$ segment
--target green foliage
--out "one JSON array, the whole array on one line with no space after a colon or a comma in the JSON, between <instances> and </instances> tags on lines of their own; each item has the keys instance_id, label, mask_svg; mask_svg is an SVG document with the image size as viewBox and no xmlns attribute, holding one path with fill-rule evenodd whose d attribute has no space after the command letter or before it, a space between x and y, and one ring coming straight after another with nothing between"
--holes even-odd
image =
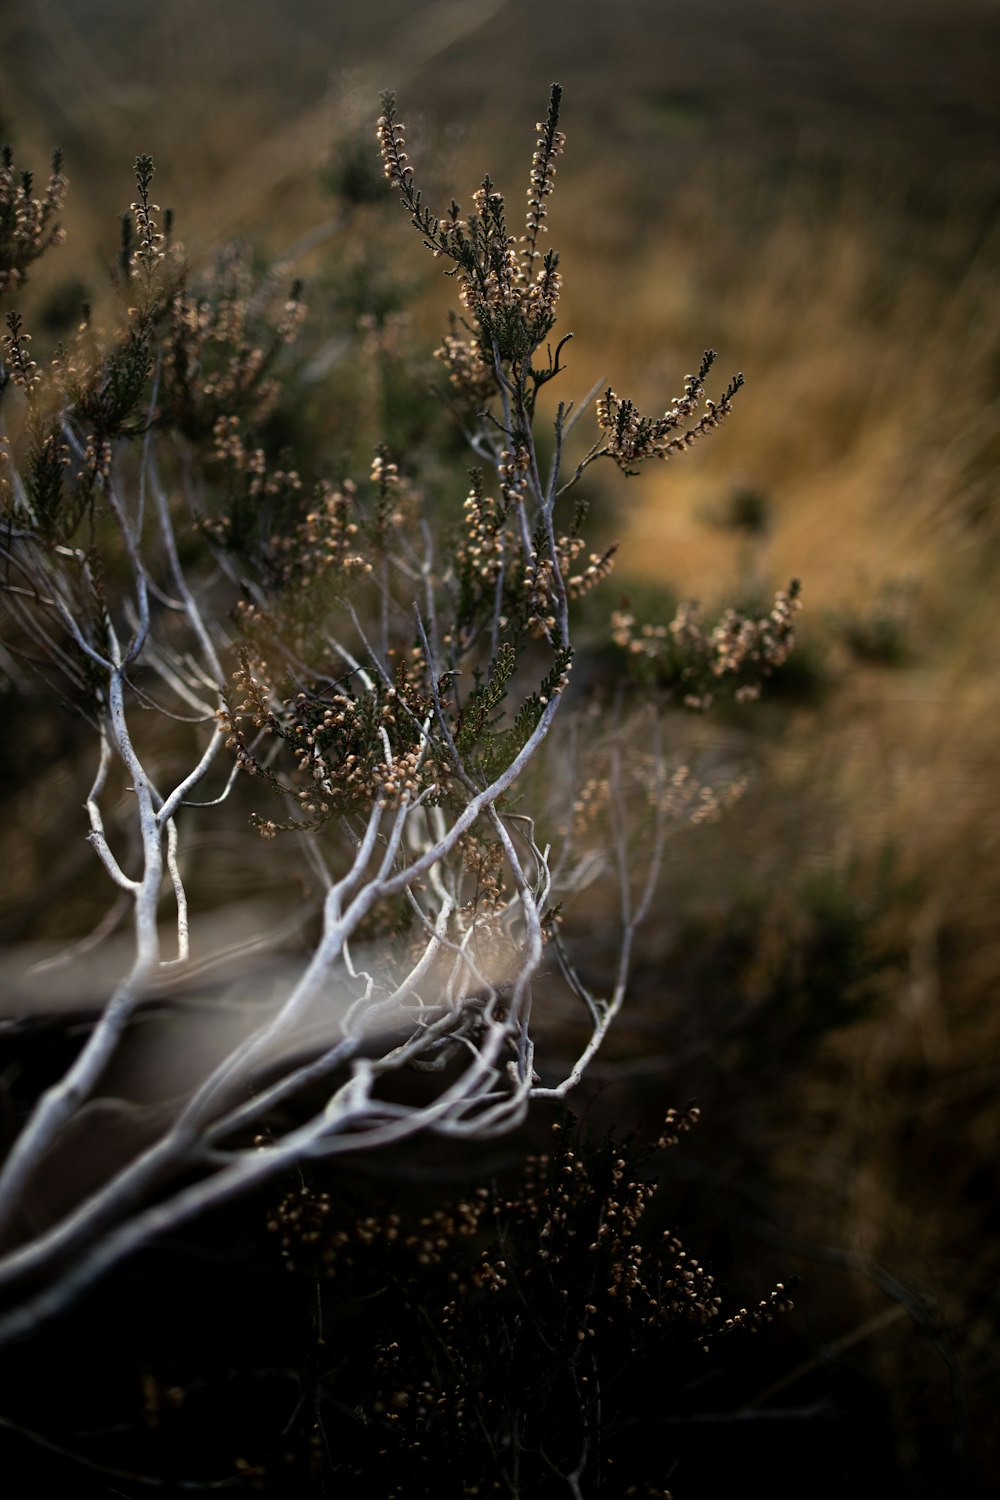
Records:
<instances>
[{"instance_id":1,"label":"green foliage","mask_svg":"<svg viewBox=\"0 0 1000 1500\"><path fill-rule=\"evenodd\" d=\"M483 733L478 751L478 763L483 781L487 784L499 775L502 769L511 763L523 748L537 726L545 706L566 684L573 657L572 651L568 648L557 653L552 667L537 691L531 694L519 708L510 727L497 734Z\"/></svg>"},{"instance_id":2,"label":"green foliage","mask_svg":"<svg viewBox=\"0 0 1000 1500\"><path fill-rule=\"evenodd\" d=\"M496 723L498 711L506 696L507 689L517 665L517 654L512 644L506 641L500 648L496 661L489 679L470 693L465 709L460 715L455 735L455 743L460 755L465 755L478 744L487 726Z\"/></svg>"},{"instance_id":3,"label":"green foliage","mask_svg":"<svg viewBox=\"0 0 1000 1500\"><path fill-rule=\"evenodd\" d=\"M74 412L92 433L96 444L136 435L143 430L144 416L138 414L146 396L153 365L153 357L148 335L134 327L128 330L122 343L112 348L101 363L88 372L88 378L77 386L73 404Z\"/></svg>"}]
</instances>

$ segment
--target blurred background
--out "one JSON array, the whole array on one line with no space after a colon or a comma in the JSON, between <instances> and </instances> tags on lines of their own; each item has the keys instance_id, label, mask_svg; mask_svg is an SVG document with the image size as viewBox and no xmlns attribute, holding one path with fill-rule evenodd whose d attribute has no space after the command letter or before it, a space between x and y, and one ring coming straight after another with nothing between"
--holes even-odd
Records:
<instances>
[{"instance_id":1,"label":"blurred background","mask_svg":"<svg viewBox=\"0 0 1000 1500\"><path fill-rule=\"evenodd\" d=\"M451 289L381 188L373 138L379 88L396 89L412 162L432 204L465 203L488 170L518 216L534 134L553 78L563 83L567 145L548 222L566 280L560 327L576 334L559 396L582 398L599 379L660 413L709 345L720 351L720 385L738 368L748 382L726 427L699 451L630 482L603 472L589 494L622 549L604 600L653 615L659 597L754 603L799 576L805 603L797 655L760 706L674 726L682 750L749 773L748 793L722 823L678 835L637 972L634 1003L580 1098L596 1119L630 1123L696 1094L705 1124L675 1163L674 1202L700 1252L751 1294L763 1275L800 1276L797 1312L762 1343L737 1403L836 1411L830 1463L857 1488L866 1443L908 1495L994 1494L998 1389L1000 981L1000 682L1000 429L1000 7L992 0L623 0L318 3L264 0L42 0L0 11L0 133L41 179L53 144L67 153L67 245L41 262L23 303L39 347L74 325L84 299L100 307L138 151L156 158L155 192L196 267L233 239L303 275L311 311L301 358L301 441L342 451L408 419L387 377L343 432L351 349L431 351ZM0 864L6 871L4 941L42 933L36 915L60 835L45 835L50 812L80 805L71 725L42 723L7 690ZM71 910L87 850L63 891Z\"/></svg>"}]
</instances>

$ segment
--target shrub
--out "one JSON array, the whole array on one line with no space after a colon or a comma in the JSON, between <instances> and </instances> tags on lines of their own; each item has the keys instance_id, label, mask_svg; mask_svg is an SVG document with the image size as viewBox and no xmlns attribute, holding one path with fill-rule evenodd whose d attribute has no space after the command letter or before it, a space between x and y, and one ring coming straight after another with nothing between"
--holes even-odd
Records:
<instances>
[{"instance_id":1,"label":"shrub","mask_svg":"<svg viewBox=\"0 0 1000 1500\"><path fill-rule=\"evenodd\" d=\"M109 989L69 1065L27 1102L0 1178L0 1219L14 1243L0 1264L0 1284L16 1304L0 1327L7 1338L56 1311L134 1248L288 1169L433 1132L463 1141L502 1134L522 1120L531 1100L563 1098L581 1078L625 999L634 935L650 908L670 819L705 815L726 800L709 787L701 800L668 755L659 709L673 697L700 708L722 693L748 699L791 647L795 584L759 619L728 611L713 628L684 606L667 626L614 621L619 668L601 734L591 734L586 690L574 688L577 604L608 577L614 552L588 543L584 475L601 458L625 472L681 455L729 416L742 376L707 400L711 350L662 416L647 417L609 388L596 399L597 437L579 452L573 403L542 416L544 388L563 374L568 335L556 341L559 257L541 248L562 136L556 86L532 156L524 231L511 234L503 198L486 177L467 212L431 213L418 190L391 94L377 126L384 171L424 244L453 276L460 306L438 351L450 406L475 460L460 488L428 451L377 449L366 476L307 470L266 442L304 311L301 289L228 250L204 279L188 267L153 196L153 161L140 155L116 264L119 326L103 331L88 317L43 367L15 309L4 340L3 597L11 628L5 666L16 684L32 666L90 728L98 764L86 799L88 839L117 903L78 950L80 956L130 911L135 939L127 972ZM223 1045L106 1171L40 1226L31 1193L48 1154L100 1109L106 1077L135 1021L163 990L207 962L187 893L198 885L185 830L245 801L262 840L292 843L319 898L313 951L273 1000L245 999ZM0 282L15 290L57 234L51 222L65 184L58 158L44 201L4 158ZM560 926L573 896L602 873L614 881L618 956L606 993L590 987ZM587 1026L576 1058L561 1074L546 1057L532 1009L555 1005L556 977ZM171 946L160 914L171 903Z\"/></svg>"}]
</instances>

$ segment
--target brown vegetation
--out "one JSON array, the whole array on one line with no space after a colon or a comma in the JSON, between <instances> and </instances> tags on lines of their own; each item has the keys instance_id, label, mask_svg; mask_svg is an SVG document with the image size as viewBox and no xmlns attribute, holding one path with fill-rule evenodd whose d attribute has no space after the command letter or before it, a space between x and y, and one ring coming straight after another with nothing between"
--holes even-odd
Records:
<instances>
[{"instance_id":1,"label":"brown vegetation","mask_svg":"<svg viewBox=\"0 0 1000 1500\"><path fill-rule=\"evenodd\" d=\"M393 249L352 154L379 84L390 82L424 110L409 135L441 185L474 180L486 140L498 179L523 155L523 129L553 75L566 86L573 170L560 177L564 326L588 335L565 354L578 395L640 373L636 406L661 412L664 388L707 342L736 358L748 377L732 419L708 447L636 485L603 474L591 510L621 542L608 598L640 623L655 616L652 588L759 607L793 576L805 582L802 644L773 696L746 718L688 719L676 727L676 753L714 781L746 775L748 792L716 825L680 833L669 851L632 1014L595 1068L594 1118L658 1118L662 1096L700 1098L704 1138L677 1160L676 1203L710 1238L685 1231L702 1256L751 1284L797 1272L797 1308L727 1395L733 1408L833 1406L852 1415L835 1483L865 1492L864 1442L884 1439L900 1494L988 1494L998 1465L990 1427L997 1383L997 937L997 586L1000 581L996 399L998 12L984 0L863 4L858 0L716 0L670 9L650 0L614 7L479 3L376 6L380 30L312 4L190 7L178 0L120 26L103 7L86 20L66 2L4 23L3 125L23 158L44 163L54 135L65 149L74 188L62 218L76 246L71 269L56 253L36 269L29 309L64 330L83 293L101 301L107 236L135 149L154 154L194 260L236 232L294 259L316 299L341 308L360 288L370 307L353 332L383 375L359 390L336 344L313 347L303 422L314 445L345 449L337 405L350 382L359 451L380 438L398 351L439 335L446 285L422 281L405 320L393 285L410 245ZM75 795L77 749L64 727L22 719L10 741L0 858L14 915L7 936L36 923L37 891L61 881L65 912L86 929L88 866L50 868ZM801 1494L807 1478L782 1472L780 1452L769 1459L771 1493ZM222 863L227 880L247 879L241 846ZM700 1493L681 1469L676 1494Z\"/></svg>"}]
</instances>

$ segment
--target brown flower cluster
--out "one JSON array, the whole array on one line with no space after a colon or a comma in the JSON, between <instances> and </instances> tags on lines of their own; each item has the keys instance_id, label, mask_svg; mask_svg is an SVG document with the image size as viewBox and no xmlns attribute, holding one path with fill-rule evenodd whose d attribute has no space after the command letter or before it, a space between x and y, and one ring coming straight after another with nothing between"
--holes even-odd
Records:
<instances>
[{"instance_id":1,"label":"brown flower cluster","mask_svg":"<svg viewBox=\"0 0 1000 1500\"><path fill-rule=\"evenodd\" d=\"M499 574L505 549L504 510L495 499L483 493L482 476L479 471L473 471L471 488L463 506L464 532L456 545L455 560L459 574L474 575L479 582L489 585L493 583Z\"/></svg>"},{"instance_id":2,"label":"brown flower cluster","mask_svg":"<svg viewBox=\"0 0 1000 1500\"><path fill-rule=\"evenodd\" d=\"M252 658L245 648L240 654L240 667L232 675L238 692L243 694L242 700L235 703L233 694L225 708L218 711L219 732L227 736L226 745L233 753L239 765L251 775L262 773L262 767L247 745L247 735L250 728L257 731L274 728L277 722L272 707L272 691L267 674L269 669L265 660Z\"/></svg>"},{"instance_id":3,"label":"brown flower cluster","mask_svg":"<svg viewBox=\"0 0 1000 1500\"><path fill-rule=\"evenodd\" d=\"M339 487L324 479L318 483L311 509L306 513L295 537L291 538L284 534L273 536L272 542L276 555L294 553L295 578L302 586L330 571L346 576L372 572L372 564L357 548L359 526L356 518L356 486L348 478Z\"/></svg>"},{"instance_id":4,"label":"brown flower cluster","mask_svg":"<svg viewBox=\"0 0 1000 1500\"><path fill-rule=\"evenodd\" d=\"M505 859L502 847L498 841L485 838L475 831L470 831L459 843L464 870L473 877L475 884L474 895L460 910L460 916L469 924L477 923L488 927L507 905L503 874Z\"/></svg>"},{"instance_id":5,"label":"brown flower cluster","mask_svg":"<svg viewBox=\"0 0 1000 1500\"><path fill-rule=\"evenodd\" d=\"M570 599L582 598L609 576L613 568L618 544L613 544L602 554L590 553L583 569L575 573L571 571L578 557L585 550L585 542L579 535L562 535L557 540L557 552L561 572L565 580L566 592Z\"/></svg>"},{"instance_id":6,"label":"brown flower cluster","mask_svg":"<svg viewBox=\"0 0 1000 1500\"><path fill-rule=\"evenodd\" d=\"M769 672L787 661L794 639L794 618L801 606L798 582L793 580L787 591L779 591L768 614L757 618L745 617L732 608L727 610L711 633L710 642L713 657L712 670L716 677L740 674L748 665Z\"/></svg>"},{"instance_id":7,"label":"brown flower cluster","mask_svg":"<svg viewBox=\"0 0 1000 1500\"><path fill-rule=\"evenodd\" d=\"M779 1282L767 1297L763 1298L751 1309L744 1307L724 1320L721 1333L731 1333L740 1330L756 1333L767 1324L772 1323L775 1317L792 1310L794 1304L784 1283Z\"/></svg>"},{"instance_id":8,"label":"brown flower cluster","mask_svg":"<svg viewBox=\"0 0 1000 1500\"><path fill-rule=\"evenodd\" d=\"M265 452L262 447L252 447L240 432L240 419L235 416L219 418L213 431L213 449L215 457L228 464L234 474L244 476L246 480L246 492L249 499L258 500L290 491L300 491L303 487L301 477L296 469L269 469Z\"/></svg>"},{"instance_id":9,"label":"brown flower cluster","mask_svg":"<svg viewBox=\"0 0 1000 1500\"><path fill-rule=\"evenodd\" d=\"M491 362L486 359L477 343L460 337L457 320L452 313L452 328L433 355L447 368L451 387L460 399L462 406L474 415L483 409L495 392L495 382Z\"/></svg>"},{"instance_id":10,"label":"brown flower cluster","mask_svg":"<svg viewBox=\"0 0 1000 1500\"><path fill-rule=\"evenodd\" d=\"M394 95L385 94L376 132L386 178L400 193L401 200L432 252L455 262L460 301L466 310L473 341L466 343L453 331L438 353L448 367L453 383L468 400L483 383L473 351L478 350L482 362L516 363L526 361L552 328L561 285L557 256L539 250L537 241L545 230L546 200L553 190L557 158L564 150L565 136L558 126L561 89L553 85L546 121L537 123L538 134L530 171L525 229L520 237L507 232L504 199L487 177L473 195L474 211L464 219L456 202L441 219L424 208L405 149L405 129L396 118Z\"/></svg>"},{"instance_id":11,"label":"brown flower cluster","mask_svg":"<svg viewBox=\"0 0 1000 1500\"><path fill-rule=\"evenodd\" d=\"M379 803L385 805L415 796L427 782L428 772L416 714L396 687L379 685L354 693L336 690L322 695L300 692L291 700L281 702L269 680L267 663L244 647L233 680L235 688L218 714L220 732L242 769L265 780L273 789L293 798L304 819L285 823L253 817L261 837L272 838L279 832L321 825L332 818ZM282 783L255 751L255 742L261 734L276 736L290 748L297 772L309 783L304 787Z\"/></svg>"},{"instance_id":12,"label":"brown flower cluster","mask_svg":"<svg viewBox=\"0 0 1000 1500\"><path fill-rule=\"evenodd\" d=\"M690 448L731 413L733 397L743 384L743 374L735 375L718 403L705 399L705 412L693 425L685 426L704 396L704 382L716 358L715 351L707 350L697 374L686 376L683 395L674 399L669 409L659 418L644 417L630 400L619 398L610 387L596 401L597 424L606 436L599 455L611 457L625 474L636 472L632 466L649 458L665 460Z\"/></svg>"},{"instance_id":13,"label":"brown flower cluster","mask_svg":"<svg viewBox=\"0 0 1000 1500\"><path fill-rule=\"evenodd\" d=\"M278 1237L280 1253L290 1271L306 1266L315 1268L325 1277L341 1276L363 1261L373 1246L391 1246L421 1267L440 1266L447 1253L457 1241L468 1240L477 1233L488 1207L489 1191L483 1187L446 1208L437 1209L421 1217L413 1229L407 1231L399 1214L390 1213L330 1221L335 1209L329 1193L299 1187L285 1195L267 1219L267 1230Z\"/></svg>"},{"instance_id":14,"label":"brown flower cluster","mask_svg":"<svg viewBox=\"0 0 1000 1500\"><path fill-rule=\"evenodd\" d=\"M24 333L21 316L12 311L8 315L6 320L8 332L1 340L4 357L4 363L11 379L29 395L42 378L36 362L32 359L27 346L31 341L31 335Z\"/></svg>"},{"instance_id":15,"label":"brown flower cluster","mask_svg":"<svg viewBox=\"0 0 1000 1500\"><path fill-rule=\"evenodd\" d=\"M558 614L558 599L555 568L551 557L540 555L534 547L526 560L524 575L525 624L529 632L536 638L550 638L556 627Z\"/></svg>"},{"instance_id":16,"label":"brown flower cluster","mask_svg":"<svg viewBox=\"0 0 1000 1500\"><path fill-rule=\"evenodd\" d=\"M158 229L154 215L160 213L160 206L150 201L149 190L154 172L154 165L151 157L141 154L136 160L135 168L139 197L129 205L133 215L138 242L133 258L133 265L151 273L156 264L164 258L164 236Z\"/></svg>"},{"instance_id":17,"label":"brown flower cluster","mask_svg":"<svg viewBox=\"0 0 1000 1500\"><path fill-rule=\"evenodd\" d=\"M160 403L164 419L172 421L193 441L205 440L214 432L220 418L236 415L243 421L260 422L271 410L278 391L272 372L282 350L296 338L306 312L299 285L282 286L272 277L256 283L248 250L230 247L219 258L214 268L195 291L183 279L174 290L166 310L165 340L170 356L162 365Z\"/></svg>"},{"instance_id":18,"label":"brown flower cluster","mask_svg":"<svg viewBox=\"0 0 1000 1500\"><path fill-rule=\"evenodd\" d=\"M408 477L401 473L397 464L389 458L388 450L381 446L375 453L371 466L369 478L373 489L372 522L375 533L380 542L384 543L390 530L402 527L413 515L417 508L419 499L418 491Z\"/></svg>"},{"instance_id":19,"label":"brown flower cluster","mask_svg":"<svg viewBox=\"0 0 1000 1500\"><path fill-rule=\"evenodd\" d=\"M652 756L640 753L631 761L628 787L630 816L643 824L648 822L650 808L655 808L669 829L715 822L736 805L744 795L747 786L746 777L736 776L717 785L709 785L699 780L687 765L681 764L668 774L663 774ZM580 839L597 831L606 814L612 794L612 781L609 772L605 771L590 775L581 785L572 806L572 831L575 838Z\"/></svg>"},{"instance_id":20,"label":"brown flower cluster","mask_svg":"<svg viewBox=\"0 0 1000 1500\"><path fill-rule=\"evenodd\" d=\"M593 1444L586 1473L620 1481L615 1493L668 1494L629 1463L637 1406L645 1412L643 1382L655 1371L648 1409L659 1414L691 1382L691 1367L721 1336L756 1329L791 1305L782 1283L756 1304L728 1315L714 1277L670 1229L645 1248L638 1237L655 1187L640 1174L651 1153L633 1138L584 1141L571 1123L554 1126L551 1150L527 1156L520 1179L507 1187L470 1187L430 1212L393 1203L391 1212L360 1199L341 1200L304 1183L289 1191L266 1220L286 1267L315 1284L307 1290L330 1349L354 1348L357 1358L330 1368L328 1419L331 1429L346 1391L351 1421L336 1424L339 1471L367 1482L379 1477L385 1493L410 1493L405 1474L422 1494L448 1459L473 1478L462 1491L467 1495L511 1489L512 1478L543 1491L554 1473L564 1472ZM672 1145L698 1120L697 1108L669 1109L654 1149ZM639 1371L637 1385L628 1386L628 1371Z\"/></svg>"},{"instance_id":21,"label":"brown flower cluster","mask_svg":"<svg viewBox=\"0 0 1000 1500\"><path fill-rule=\"evenodd\" d=\"M564 151L566 135L555 127L558 115L559 94L555 95L547 120L536 124L536 129L539 133L532 160L528 193L528 209L525 233L522 237L522 256L526 281L531 281L534 271L534 262L542 254L537 248L538 236L547 230L543 222L546 215L545 199L553 192L556 168L554 159Z\"/></svg>"},{"instance_id":22,"label":"brown flower cluster","mask_svg":"<svg viewBox=\"0 0 1000 1500\"><path fill-rule=\"evenodd\" d=\"M794 643L794 619L801 607L800 584L793 579L787 590L778 591L767 615L752 616L729 607L711 630L704 624L698 603L690 601L680 604L669 624L638 624L633 613L627 608L612 612L612 639L652 682L681 692L686 707L702 710L710 707L720 686L731 685L737 702L758 698L763 680L787 660Z\"/></svg>"},{"instance_id":23,"label":"brown flower cluster","mask_svg":"<svg viewBox=\"0 0 1000 1500\"><path fill-rule=\"evenodd\" d=\"M504 447L500 454L497 469L500 482L502 498L508 507L523 504L526 479L530 466L530 456L526 447L522 444L517 444L513 451Z\"/></svg>"},{"instance_id":24,"label":"brown flower cluster","mask_svg":"<svg viewBox=\"0 0 1000 1500\"><path fill-rule=\"evenodd\" d=\"M11 291L27 278L28 268L49 248L63 242L64 232L55 219L63 206L68 180L64 173L62 151L56 150L52 152L50 174L43 197L39 198L33 194L33 174L29 171L16 171L11 146L4 146L0 158L0 296Z\"/></svg>"}]
</instances>

